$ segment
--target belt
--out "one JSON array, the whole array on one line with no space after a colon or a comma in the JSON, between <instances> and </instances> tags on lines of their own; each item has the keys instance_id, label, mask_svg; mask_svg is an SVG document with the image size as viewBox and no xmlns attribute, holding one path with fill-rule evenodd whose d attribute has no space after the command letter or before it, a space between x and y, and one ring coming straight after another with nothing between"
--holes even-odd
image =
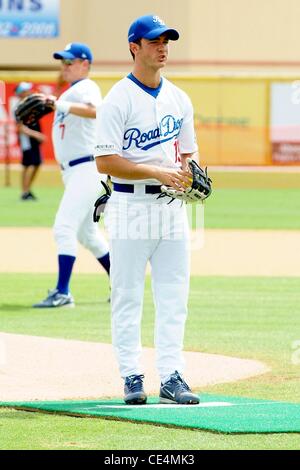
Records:
<instances>
[{"instance_id":1,"label":"belt","mask_svg":"<svg viewBox=\"0 0 300 470\"><path fill-rule=\"evenodd\" d=\"M118 192L129 193L134 193L134 186L133 184L113 183L113 189ZM145 194L157 194L161 193L161 186L159 185L145 185Z\"/></svg>"},{"instance_id":2,"label":"belt","mask_svg":"<svg viewBox=\"0 0 300 470\"><path fill-rule=\"evenodd\" d=\"M92 155L88 155L90 156L87 156L72 160L67 163L61 163L60 166L62 170L66 170L68 167L72 167L85 162L94 161L94 157Z\"/></svg>"}]
</instances>

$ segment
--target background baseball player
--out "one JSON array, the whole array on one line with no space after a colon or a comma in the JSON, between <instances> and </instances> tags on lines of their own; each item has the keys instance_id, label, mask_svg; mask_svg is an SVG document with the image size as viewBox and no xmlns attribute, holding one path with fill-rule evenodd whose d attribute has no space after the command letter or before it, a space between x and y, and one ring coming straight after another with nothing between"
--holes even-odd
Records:
<instances>
[{"instance_id":1,"label":"background baseball player","mask_svg":"<svg viewBox=\"0 0 300 470\"><path fill-rule=\"evenodd\" d=\"M145 273L147 261L151 262L152 282L156 311L155 341L158 369L161 380L160 401L164 403L194 404L199 402L198 396L194 395L182 378L183 366L182 350L189 286L189 232L185 208L177 199L168 205L165 197L158 199L161 183L183 191L190 183L190 174L186 169L186 159L197 151L193 122L193 108L187 95L159 74L168 59L168 42L179 38L178 32L167 27L161 19L153 14L138 18L131 26L128 35L129 47L134 60L133 72L116 84L106 96L97 119L97 143L95 156L98 170L112 175L113 193L106 207L105 216L110 238L112 302L112 335L121 374L125 381L125 403L144 404L147 398L143 388L143 371L140 364L141 344L140 329Z\"/></svg>"},{"instance_id":2,"label":"background baseball player","mask_svg":"<svg viewBox=\"0 0 300 470\"><path fill-rule=\"evenodd\" d=\"M53 141L56 159L60 163L65 190L56 217L54 227L54 234L58 250L58 261L59 269L57 285L42 302L35 304L34 307L43 308L47 307L74 306L74 300L69 291L69 284L77 250L77 240L91 252L109 274L110 262L107 242L101 234L97 225L93 223L92 215L94 202L99 192L99 177L93 156L95 144L96 116L96 108L101 102L101 94L98 86L88 78L92 57L91 49L86 45L79 43L72 43L66 46L65 50L54 53L54 58L62 62L62 77L71 84L70 88L64 92L58 100L53 97L48 98L47 102L52 103L56 110L53 125Z\"/></svg>"},{"instance_id":3,"label":"background baseball player","mask_svg":"<svg viewBox=\"0 0 300 470\"><path fill-rule=\"evenodd\" d=\"M36 200L36 196L32 193L31 189L40 167L42 161L40 148L40 144L45 141L46 137L41 131L39 123L37 121L29 125L25 125L21 123L17 123L17 129L19 136L19 140L22 153L22 164L23 168L21 180L22 191L21 198L23 200ZM33 88L33 84L28 82L20 82L15 90L15 95L21 100L32 93Z\"/></svg>"}]
</instances>

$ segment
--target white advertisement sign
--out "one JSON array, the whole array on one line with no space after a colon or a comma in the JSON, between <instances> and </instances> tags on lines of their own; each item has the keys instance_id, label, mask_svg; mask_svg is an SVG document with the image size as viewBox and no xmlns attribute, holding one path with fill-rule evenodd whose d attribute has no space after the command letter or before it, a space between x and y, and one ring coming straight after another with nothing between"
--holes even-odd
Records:
<instances>
[{"instance_id":1,"label":"white advertisement sign","mask_svg":"<svg viewBox=\"0 0 300 470\"><path fill-rule=\"evenodd\" d=\"M0 38L46 38L57 37L59 33L60 0L0 0Z\"/></svg>"}]
</instances>

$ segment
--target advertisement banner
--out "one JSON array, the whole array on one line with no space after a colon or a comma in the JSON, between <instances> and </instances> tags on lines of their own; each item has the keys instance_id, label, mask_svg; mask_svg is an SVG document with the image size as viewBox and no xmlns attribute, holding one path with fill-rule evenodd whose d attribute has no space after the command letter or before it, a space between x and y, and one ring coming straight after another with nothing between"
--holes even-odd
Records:
<instances>
[{"instance_id":1,"label":"advertisement banner","mask_svg":"<svg viewBox=\"0 0 300 470\"><path fill-rule=\"evenodd\" d=\"M271 89L270 136L272 147L272 162L278 164L300 164L300 81L294 82L278 83L272 83Z\"/></svg>"},{"instance_id":2,"label":"advertisement banner","mask_svg":"<svg viewBox=\"0 0 300 470\"><path fill-rule=\"evenodd\" d=\"M0 0L0 38L52 38L59 36L59 26L60 0Z\"/></svg>"},{"instance_id":3,"label":"advertisement banner","mask_svg":"<svg viewBox=\"0 0 300 470\"><path fill-rule=\"evenodd\" d=\"M267 88L264 81L255 81L239 79L225 80L221 78L217 80L203 79L179 80L175 78L172 81L187 92L193 102L195 115L195 125L201 161L205 165L263 165L267 164L268 145L266 125L267 119Z\"/></svg>"}]
</instances>

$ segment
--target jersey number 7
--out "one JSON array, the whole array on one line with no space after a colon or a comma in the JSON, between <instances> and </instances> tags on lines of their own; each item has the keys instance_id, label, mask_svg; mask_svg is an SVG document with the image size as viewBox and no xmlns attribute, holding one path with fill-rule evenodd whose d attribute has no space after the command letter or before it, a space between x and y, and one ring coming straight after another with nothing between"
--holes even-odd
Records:
<instances>
[{"instance_id":1,"label":"jersey number 7","mask_svg":"<svg viewBox=\"0 0 300 470\"><path fill-rule=\"evenodd\" d=\"M61 134L61 139L64 139L65 128L65 124L60 124L59 127L62 131Z\"/></svg>"}]
</instances>

